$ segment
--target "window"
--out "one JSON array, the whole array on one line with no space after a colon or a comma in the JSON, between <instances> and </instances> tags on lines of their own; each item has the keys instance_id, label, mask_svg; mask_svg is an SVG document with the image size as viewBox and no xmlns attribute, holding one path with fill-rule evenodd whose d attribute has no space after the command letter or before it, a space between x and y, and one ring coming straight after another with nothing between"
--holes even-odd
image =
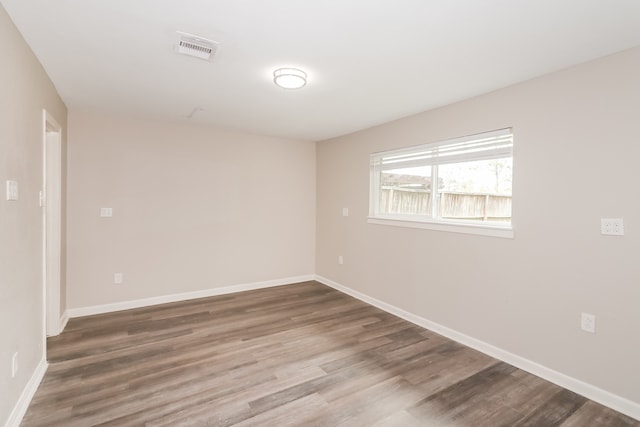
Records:
<instances>
[{"instance_id":1,"label":"window","mask_svg":"<svg viewBox=\"0 0 640 427\"><path fill-rule=\"evenodd\" d=\"M512 159L513 137L511 129L504 129L445 141L402 149L371 154L371 175L370 222L403 226L492 235L502 237L512 237L511 220L512 190Z\"/></svg>"}]
</instances>

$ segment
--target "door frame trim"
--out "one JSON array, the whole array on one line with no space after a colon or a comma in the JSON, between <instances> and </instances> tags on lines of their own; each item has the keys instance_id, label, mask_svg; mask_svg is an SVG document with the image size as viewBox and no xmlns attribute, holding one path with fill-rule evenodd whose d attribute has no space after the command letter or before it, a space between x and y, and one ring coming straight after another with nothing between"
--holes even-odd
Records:
<instances>
[{"instance_id":1,"label":"door frame trim","mask_svg":"<svg viewBox=\"0 0 640 427\"><path fill-rule=\"evenodd\" d=\"M61 261L62 189L62 128L56 120L47 111L43 110L43 197L41 197L41 205L43 211L43 311L45 336L55 336L61 332L61 272L62 268Z\"/></svg>"}]
</instances>

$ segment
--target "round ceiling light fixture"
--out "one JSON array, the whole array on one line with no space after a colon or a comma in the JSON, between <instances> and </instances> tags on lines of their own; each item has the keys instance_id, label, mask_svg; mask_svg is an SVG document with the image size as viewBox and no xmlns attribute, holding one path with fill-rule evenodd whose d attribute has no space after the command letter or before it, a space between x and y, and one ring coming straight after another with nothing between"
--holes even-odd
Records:
<instances>
[{"instance_id":1,"label":"round ceiling light fixture","mask_svg":"<svg viewBox=\"0 0 640 427\"><path fill-rule=\"evenodd\" d=\"M281 68L277 69L273 72L274 78L274 83L280 87L286 89L297 89L301 88L305 86L307 82L307 74L303 71L298 69L292 68Z\"/></svg>"}]
</instances>

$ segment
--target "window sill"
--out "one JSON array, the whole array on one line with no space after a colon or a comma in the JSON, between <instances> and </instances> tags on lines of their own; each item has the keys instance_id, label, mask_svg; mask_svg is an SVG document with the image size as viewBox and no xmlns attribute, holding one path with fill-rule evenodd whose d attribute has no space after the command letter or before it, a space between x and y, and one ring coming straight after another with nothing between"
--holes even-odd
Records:
<instances>
[{"instance_id":1,"label":"window sill","mask_svg":"<svg viewBox=\"0 0 640 427\"><path fill-rule=\"evenodd\" d=\"M448 232L479 235L503 238L513 238L513 229L509 226L495 226L475 224L443 222L428 220L430 221L419 220L421 221L402 219L394 219L374 217L369 217L367 222L371 224L394 226L400 227L422 229Z\"/></svg>"}]
</instances>

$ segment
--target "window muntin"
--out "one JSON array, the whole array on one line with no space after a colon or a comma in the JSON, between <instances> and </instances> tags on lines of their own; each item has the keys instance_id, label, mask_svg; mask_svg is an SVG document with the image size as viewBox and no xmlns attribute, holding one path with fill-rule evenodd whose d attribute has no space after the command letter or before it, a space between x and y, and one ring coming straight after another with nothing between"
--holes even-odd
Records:
<instances>
[{"instance_id":1,"label":"window muntin","mask_svg":"<svg viewBox=\"0 0 640 427\"><path fill-rule=\"evenodd\" d=\"M510 128L491 132L398 150L371 154L371 218L390 219L511 228L512 168L513 135Z\"/></svg>"}]
</instances>

